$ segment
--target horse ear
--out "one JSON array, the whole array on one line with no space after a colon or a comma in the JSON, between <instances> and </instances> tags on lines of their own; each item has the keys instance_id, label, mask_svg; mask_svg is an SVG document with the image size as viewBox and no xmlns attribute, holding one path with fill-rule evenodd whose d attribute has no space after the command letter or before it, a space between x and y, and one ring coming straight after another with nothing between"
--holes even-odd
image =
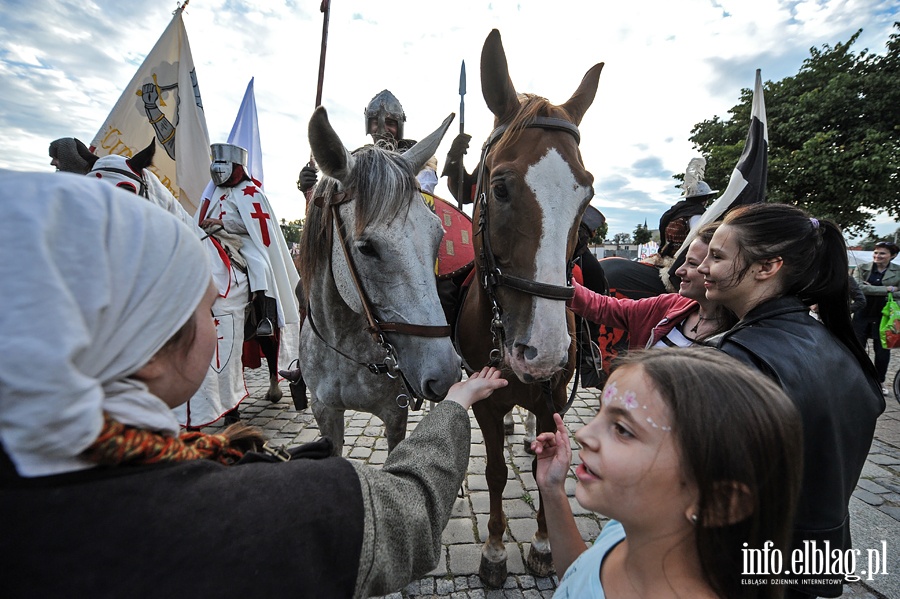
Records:
<instances>
[{"instance_id":1,"label":"horse ear","mask_svg":"<svg viewBox=\"0 0 900 599\"><path fill-rule=\"evenodd\" d=\"M591 68L585 75L578 88L569 100L562 106L572 119L575 125L579 125L585 113L592 103L596 94L599 82L599 76L605 63L598 63Z\"/></svg>"},{"instance_id":2,"label":"horse ear","mask_svg":"<svg viewBox=\"0 0 900 599\"><path fill-rule=\"evenodd\" d=\"M153 158L155 154L155 137L147 147L136 154L131 158L127 160L132 169L139 173L145 169L152 165Z\"/></svg>"},{"instance_id":3,"label":"horse ear","mask_svg":"<svg viewBox=\"0 0 900 599\"><path fill-rule=\"evenodd\" d=\"M336 179L343 184L351 172L354 160L330 124L325 107L319 106L315 110L310 120L308 128L308 135L311 149L314 159L325 175Z\"/></svg>"},{"instance_id":4,"label":"horse ear","mask_svg":"<svg viewBox=\"0 0 900 599\"><path fill-rule=\"evenodd\" d=\"M436 130L414 145L402 155L403 159L413 166L414 172L418 173L429 159L434 155L449 127L455 117L455 113L451 113Z\"/></svg>"},{"instance_id":5,"label":"horse ear","mask_svg":"<svg viewBox=\"0 0 900 599\"><path fill-rule=\"evenodd\" d=\"M481 56L481 80L483 95L487 105L500 122L510 116L519 108L519 101L513 84L509 76L506 56L502 44L500 34L497 29L493 29L486 39Z\"/></svg>"}]
</instances>

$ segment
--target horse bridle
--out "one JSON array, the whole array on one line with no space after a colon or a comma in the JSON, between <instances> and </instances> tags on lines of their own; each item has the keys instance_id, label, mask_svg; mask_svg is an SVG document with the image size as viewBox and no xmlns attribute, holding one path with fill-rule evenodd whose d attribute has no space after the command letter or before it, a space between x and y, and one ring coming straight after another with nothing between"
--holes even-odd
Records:
<instances>
[{"instance_id":1,"label":"horse bridle","mask_svg":"<svg viewBox=\"0 0 900 599\"><path fill-rule=\"evenodd\" d=\"M477 179L475 204L480 210L478 229L476 233L482 235L482 248L479 256L482 276L480 283L486 292L492 307L491 329L494 346L490 353L489 365L497 366L500 362L504 345L504 329L501 318L502 310L495 292L496 288L503 286L530 295L547 299L565 301L574 297L574 289L570 283L574 260L567 264L567 286L553 285L504 274L497 265L491 246L489 230L489 216L487 194L483 186L487 168L486 163L487 154L492 146L510 126L506 124L497 127L490 135L483 146ZM557 118L537 116L525 124L522 128L537 128L563 131L575 137L576 144L580 143L580 134L576 125L565 120Z\"/></svg>"},{"instance_id":2,"label":"horse bridle","mask_svg":"<svg viewBox=\"0 0 900 599\"><path fill-rule=\"evenodd\" d=\"M317 330L312 320L312 311L308 310L308 319L316 336L327 346L344 357L365 366L375 374L386 374L393 379L400 378L405 388L406 393L401 393L397 398L398 406L402 408L410 407L414 410L419 410L424 399L416 395L404 374L396 351L392 344L384 337L384 333L392 333L434 338L451 336L451 329L449 325L423 325L398 322L381 322L376 317L361 282L344 235L344 224L339 211L339 206L355 199L344 191L334 192L327 206L331 212L332 222L336 225L338 241L342 250L351 278L362 306L367 323L366 331L372 335L374 342L384 350L386 355L382 363L360 362L329 344ZM314 201L318 207L325 208L327 203L322 196L317 196ZM412 406L409 398L413 399Z\"/></svg>"}]
</instances>

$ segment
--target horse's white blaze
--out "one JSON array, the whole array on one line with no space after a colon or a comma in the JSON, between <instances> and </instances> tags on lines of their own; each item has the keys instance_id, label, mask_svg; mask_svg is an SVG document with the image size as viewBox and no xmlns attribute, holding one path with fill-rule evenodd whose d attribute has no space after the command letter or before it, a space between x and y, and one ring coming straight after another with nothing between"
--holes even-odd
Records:
<instances>
[{"instance_id":1,"label":"horse's white blaze","mask_svg":"<svg viewBox=\"0 0 900 599\"><path fill-rule=\"evenodd\" d=\"M571 167L555 148L550 148L538 162L530 166L524 180L534 194L541 211L541 232L535 256L535 281L560 286L566 285L567 236L582 207L583 201L589 192L588 188L578 183ZM565 359L571 340L567 327L563 301L536 297L533 304L532 323L529 338L520 340L537 350L534 360L528 370L538 376L550 374L557 369L561 360Z\"/></svg>"}]
</instances>

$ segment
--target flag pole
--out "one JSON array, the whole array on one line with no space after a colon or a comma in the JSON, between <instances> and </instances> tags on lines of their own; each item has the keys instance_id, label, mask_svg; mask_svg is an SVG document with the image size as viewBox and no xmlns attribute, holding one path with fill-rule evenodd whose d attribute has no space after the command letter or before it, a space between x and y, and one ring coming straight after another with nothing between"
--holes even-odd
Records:
<instances>
[{"instance_id":1,"label":"flag pole","mask_svg":"<svg viewBox=\"0 0 900 599\"><path fill-rule=\"evenodd\" d=\"M314 109L321 105L325 67L325 63L330 12L330 0L322 0L320 7L320 11L324 13L318 74L317 88ZM310 156L309 166L315 167L315 161L312 153Z\"/></svg>"}]
</instances>

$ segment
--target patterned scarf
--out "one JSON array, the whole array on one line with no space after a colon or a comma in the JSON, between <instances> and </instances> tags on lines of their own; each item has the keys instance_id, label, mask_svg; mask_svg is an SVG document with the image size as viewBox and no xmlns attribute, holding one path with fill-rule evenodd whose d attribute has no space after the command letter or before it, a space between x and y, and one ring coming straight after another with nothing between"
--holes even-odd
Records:
<instances>
[{"instance_id":1,"label":"patterned scarf","mask_svg":"<svg viewBox=\"0 0 900 599\"><path fill-rule=\"evenodd\" d=\"M232 447L227 436L222 434L207 434L199 432L188 432L175 437L143 429L125 425L104 414L104 424L101 433L93 443L82 453L82 457L96 464L106 466L139 465L207 459L230 465L241 459L243 452Z\"/></svg>"}]
</instances>

